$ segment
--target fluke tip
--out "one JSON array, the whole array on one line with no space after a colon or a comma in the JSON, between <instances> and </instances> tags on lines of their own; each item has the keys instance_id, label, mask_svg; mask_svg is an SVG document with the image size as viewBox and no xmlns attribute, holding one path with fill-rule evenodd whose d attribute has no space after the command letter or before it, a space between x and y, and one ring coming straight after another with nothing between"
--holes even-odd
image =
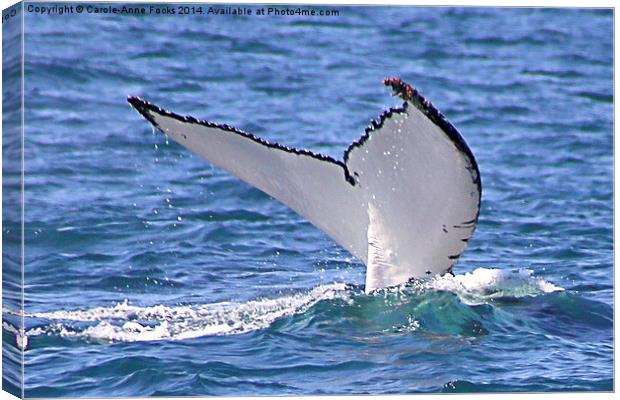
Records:
<instances>
[{"instance_id":1,"label":"fluke tip","mask_svg":"<svg viewBox=\"0 0 620 400\"><path fill-rule=\"evenodd\" d=\"M413 87L403 81L399 78L385 78L383 81L384 85L391 87L395 95L397 95L405 100L412 100L417 92Z\"/></svg>"}]
</instances>

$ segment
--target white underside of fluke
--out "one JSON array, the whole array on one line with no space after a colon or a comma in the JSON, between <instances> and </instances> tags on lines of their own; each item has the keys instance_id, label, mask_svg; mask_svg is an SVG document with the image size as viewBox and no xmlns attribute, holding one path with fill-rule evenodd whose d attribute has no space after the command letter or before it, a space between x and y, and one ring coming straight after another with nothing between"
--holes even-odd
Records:
<instances>
[{"instance_id":1,"label":"white underside of fluke","mask_svg":"<svg viewBox=\"0 0 620 400\"><path fill-rule=\"evenodd\" d=\"M367 266L365 290L369 292L375 289L406 283L410 279L442 274L450 270L466 246L475 228L480 205L480 179L475 159L456 130L427 102L413 90L415 97L404 95L405 105L383 114L381 120L345 152L345 161L338 161L328 157L271 143L234 128L167 112L134 96L128 100L143 116L176 142L285 204L330 236Z\"/></svg>"}]
</instances>

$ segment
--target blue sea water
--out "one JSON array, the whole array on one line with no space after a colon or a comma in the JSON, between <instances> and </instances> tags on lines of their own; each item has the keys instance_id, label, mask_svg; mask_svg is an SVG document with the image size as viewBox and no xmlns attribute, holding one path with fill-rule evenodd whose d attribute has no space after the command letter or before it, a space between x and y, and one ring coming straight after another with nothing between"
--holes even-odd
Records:
<instances>
[{"instance_id":1,"label":"blue sea water","mask_svg":"<svg viewBox=\"0 0 620 400\"><path fill-rule=\"evenodd\" d=\"M25 311L24 388L26 397L189 395L242 395L542 391L609 391L613 389L613 161L613 14L610 9L337 7L338 17L287 16L155 15L139 16L101 14L25 15ZM165 139L127 105L126 95L138 95L172 111L230 124L268 139L340 158L347 145L361 135L369 120L397 103L380 82L387 76L398 76L414 85L458 127L478 160L484 191L478 228L451 276L424 281L410 287L367 295L350 285L364 282L364 266L322 233L285 206ZM19 242L5 230L20 225L11 215L4 217L5 291L3 318L4 389L19 391L19 298L6 295L19 274L10 275L7 252ZM5 194L19 186L5 169ZM19 144L4 138L5 147Z\"/></svg>"}]
</instances>

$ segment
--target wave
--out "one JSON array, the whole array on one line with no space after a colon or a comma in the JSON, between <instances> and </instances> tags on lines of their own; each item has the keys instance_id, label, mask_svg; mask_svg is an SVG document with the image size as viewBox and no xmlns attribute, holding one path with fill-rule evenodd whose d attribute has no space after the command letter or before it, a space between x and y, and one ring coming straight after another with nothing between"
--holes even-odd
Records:
<instances>
[{"instance_id":1,"label":"wave","mask_svg":"<svg viewBox=\"0 0 620 400\"><path fill-rule=\"evenodd\" d=\"M109 307L98 307L75 310L63 310L26 314L27 319L36 319L39 325L26 331L24 335L30 337L43 335L85 339L97 342L134 342L168 340L184 340L206 336L240 334L268 328L277 320L313 314L308 310L318 307L318 303L325 302L329 312L333 310L337 301L357 316L360 307L372 314L376 312L376 307L383 308L382 314L388 314L404 303L414 308L418 306L418 314L423 313L419 308L425 295L437 295L447 291L457 297L461 307L473 306L504 298L534 297L543 294L565 290L535 275L528 269L507 270L479 268L471 272L454 276L449 275L414 282L404 286L379 290L368 296L360 290L342 283L320 285L308 291L282 295L274 298L262 298L242 303L226 302L202 304L137 306L129 304L127 300ZM412 317L408 311L406 316L407 326L400 330L413 331L420 329L420 321ZM5 320L4 329L17 334L7 327ZM49 323L41 325L41 319Z\"/></svg>"},{"instance_id":2,"label":"wave","mask_svg":"<svg viewBox=\"0 0 620 400\"><path fill-rule=\"evenodd\" d=\"M534 275L533 271L528 269L508 270L478 268L471 272L460 275L446 275L421 284L422 288L455 292L465 304L480 304L490 299L505 298L518 298L560 291L565 291L563 288Z\"/></svg>"},{"instance_id":3,"label":"wave","mask_svg":"<svg viewBox=\"0 0 620 400\"><path fill-rule=\"evenodd\" d=\"M302 313L318 302L346 295L345 284L320 285L309 291L270 299L258 299L243 303L226 302L207 304L170 306L162 305L143 307L129 305L126 300L111 307L97 307L89 309L67 311L63 310L41 313L26 314L27 317L64 322L50 325L48 329L34 328L26 333L31 336L52 332L64 337L80 337L97 341L128 342L166 340L181 340L213 335L239 334L268 327L275 320L282 317ZM84 322L97 323L82 330L74 328L69 322Z\"/></svg>"}]
</instances>

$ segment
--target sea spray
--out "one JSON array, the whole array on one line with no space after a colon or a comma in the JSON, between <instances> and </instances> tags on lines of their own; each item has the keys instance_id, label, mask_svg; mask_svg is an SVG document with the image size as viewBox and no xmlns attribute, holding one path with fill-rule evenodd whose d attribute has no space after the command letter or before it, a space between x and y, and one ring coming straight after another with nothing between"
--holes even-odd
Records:
<instances>
[{"instance_id":1,"label":"sea spray","mask_svg":"<svg viewBox=\"0 0 620 400\"><path fill-rule=\"evenodd\" d=\"M347 297L346 284L335 283L330 285L320 285L308 291L272 298L266 298L249 301L245 303L223 302L219 303L171 306L159 305L144 307L130 305L127 301L119 303L112 307L98 307L90 309L65 311L61 310L44 313L29 314L28 317L67 322L97 322L81 331L72 329L56 329L62 337L81 337L98 341L120 341L125 342L167 340L180 340L212 335L238 334L268 327L278 318L304 312L319 301ZM27 332L31 335L36 332Z\"/></svg>"},{"instance_id":2,"label":"sea spray","mask_svg":"<svg viewBox=\"0 0 620 400\"><path fill-rule=\"evenodd\" d=\"M476 305L503 297L514 297L535 296L564 289L535 276L532 271L527 269L509 270L479 268L471 272L454 276L448 275L414 282L409 285L383 289L367 296L358 291L349 289L342 283L318 286L309 290L270 298L261 298L243 303L227 302L204 304L139 306L130 305L127 300L110 307L98 307L76 310L60 310L26 315L26 317L55 321L45 328L39 326L26 332L27 337L50 334L66 337L74 337L103 342L133 342L167 340L183 340L205 336L239 334L270 327L277 319L304 313L320 301L337 299L343 300L350 305L355 303L359 306L367 303L364 299L383 298L384 312L406 305L415 303L424 292L450 292L456 295L464 305ZM421 327L419 321L411 319L404 330L414 331ZM74 327L75 321L87 326Z\"/></svg>"},{"instance_id":3,"label":"sea spray","mask_svg":"<svg viewBox=\"0 0 620 400\"><path fill-rule=\"evenodd\" d=\"M453 276L448 274L434 279L427 283L428 287L434 290L440 290L454 292L466 303L475 304L488 299L507 297L513 297L517 298L564 290L564 289L544 280L543 278L534 276L533 271L528 269L509 270L478 268L473 271L460 275Z\"/></svg>"}]
</instances>

